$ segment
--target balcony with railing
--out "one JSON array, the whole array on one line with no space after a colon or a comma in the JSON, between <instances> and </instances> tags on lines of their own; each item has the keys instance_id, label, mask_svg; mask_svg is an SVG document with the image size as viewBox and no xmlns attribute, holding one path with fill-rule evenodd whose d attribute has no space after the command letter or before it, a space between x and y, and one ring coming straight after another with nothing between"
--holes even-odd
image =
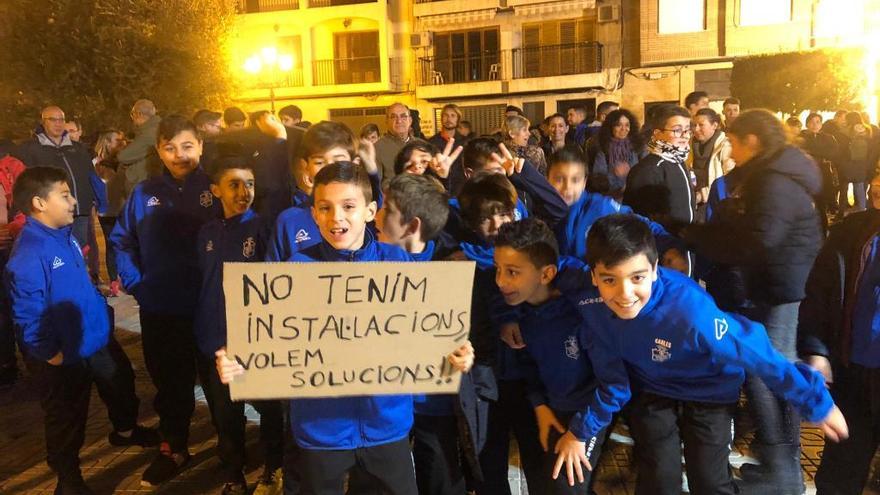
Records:
<instances>
[{"instance_id":1,"label":"balcony with railing","mask_svg":"<svg viewBox=\"0 0 880 495\"><path fill-rule=\"evenodd\" d=\"M242 14L251 13L270 12L288 10L299 10L299 0L239 0L237 3L237 11Z\"/></svg>"},{"instance_id":2,"label":"balcony with railing","mask_svg":"<svg viewBox=\"0 0 880 495\"><path fill-rule=\"evenodd\" d=\"M502 51L488 51L477 54L453 57L423 57L419 59L419 84L423 86L432 86L450 84L492 81L501 79L502 58Z\"/></svg>"},{"instance_id":3,"label":"balcony with railing","mask_svg":"<svg viewBox=\"0 0 880 495\"><path fill-rule=\"evenodd\" d=\"M560 76L596 73L602 71L603 67L602 52L602 44L597 42L582 42L576 43L517 48L512 50L512 68L511 79L517 79Z\"/></svg>"},{"instance_id":4,"label":"balcony with railing","mask_svg":"<svg viewBox=\"0 0 880 495\"><path fill-rule=\"evenodd\" d=\"M380 57L373 56L371 57L363 57L322 60L314 60L312 64L313 86L350 84L373 83L380 82L382 76L381 72Z\"/></svg>"}]
</instances>

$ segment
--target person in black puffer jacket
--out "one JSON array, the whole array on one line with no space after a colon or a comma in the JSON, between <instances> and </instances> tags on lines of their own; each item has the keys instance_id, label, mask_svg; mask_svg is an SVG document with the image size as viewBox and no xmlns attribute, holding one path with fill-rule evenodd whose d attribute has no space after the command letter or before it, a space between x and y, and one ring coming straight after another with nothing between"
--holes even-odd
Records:
<instances>
[{"instance_id":1,"label":"person in black puffer jacket","mask_svg":"<svg viewBox=\"0 0 880 495\"><path fill-rule=\"evenodd\" d=\"M823 240L821 215L816 206L816 199L821 192L822 182L820 170L814 161L798 149L787 144L783 124L767 110L752 110L742 114L727 131L732 147L732 157L747 174L741 187L742 214L726 223L686 226L680 234L699 253L716 262L741 266L745 274L747 295L753 306L743 311L746 316L763 324L774 347L792 361L796 360L796 342L799 304L805 297L806 280ZM793 410L777 400L760 380L747 377L746 389L757 425L756 441L751 447L762 462L761 466L745 465L741 470L745 485L760 485L781 493L803 493L803 481L799 461L799 420Z\"/></svg>"}]
</instances>

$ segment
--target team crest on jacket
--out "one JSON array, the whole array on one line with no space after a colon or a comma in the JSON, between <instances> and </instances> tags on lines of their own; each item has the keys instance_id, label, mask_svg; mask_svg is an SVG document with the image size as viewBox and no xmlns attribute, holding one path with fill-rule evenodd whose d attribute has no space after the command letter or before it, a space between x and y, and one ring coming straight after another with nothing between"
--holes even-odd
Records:
<instances>
[{"instance_id":1,"label":"team crest on jacket","mask_svg":"<svg viewBox=\"0 0 880 495\"><path fill-rule=\"evenodd\" d=\"M251 258L255 253L255 249L256 245L255 241L253 237L248 237L243 243L243 249L242 253L245 258Z\"/></svg>"},{"instance_id":2,"label":"team crest on jacket","mask_svg":"<svg viewBox=\"0 0 880 495\"><path fill-rule=\"evenodd\" d=\"M728 324L724 318L717 318L714 320L715 332L715 338L720 341L727 332L728 330Z\"/></svg>"},{"instance_id":3,"label":"team crest on jacket","mask_svg":"<svg viewBox=\"0 0 880 495\"><path fill-rule=\"evenodd\" d=\"M159 206L161 205L160 200L155 196L151 196L147 201L146 206L149 207Z\"/></svg>"},{"instance_id":4,"label":"team crest on jacket","mask_svg":"<svg viewBox=\"0 0 880 495\"><path fill-rule=\"evenodd\" d=\"M207 208L213 205L213 194L209 191L203 191L200 195L200 206Z\"/></svg>"},{"instance_id":5,"label":"team crest on jacket","mask_svg":"<svg viewBox=\"0 0 880 495\"><path fill-rule=\"evenodd\" d=\"M300 229L297 233L295 237L295 243L300 243L306 241L311 240L310 236L309 236L308 232L303 229Z\"/></svg>"},{"instance_id":6,"label":"team crest on jacket","mask_svg":"<svg viewBox=\"0 0 880 495\"><path fill-rule=\"evenodd\" d=\"M658 338L654 340L655 344L652 350L652 361L660 363L667 361L671 358L671 342Z\"/></svg>"},{"instance_id":7,"label":"team crest on jacket","mask_svg":"<svg viewBox=\"0 0 880 495\"><path fill-rule=\"evenodd\" d=\"M570 336L566 338L564 345L566 356L571 359L576 360L579 358L579 349L577 339L575 336Z\"/></svg>"},{"instance_id":8,"label":"team crest on jacket","mask_svg":"<svg viewBox=\"0 0 880 495\"><path fill-rule=\"evenodd\" d=\"M208 242L206 244L205 251L208 252L212 252L214 249L213 244L213 240L208 240Z\"/></svg>"}]
</instances>

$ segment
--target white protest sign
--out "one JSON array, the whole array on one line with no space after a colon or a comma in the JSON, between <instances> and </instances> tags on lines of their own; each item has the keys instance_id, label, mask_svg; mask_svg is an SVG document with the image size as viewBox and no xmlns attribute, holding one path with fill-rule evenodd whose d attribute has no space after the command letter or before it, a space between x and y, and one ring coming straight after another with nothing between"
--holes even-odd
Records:
<instances>
[{"instance_id":1,"label":"white protest sign","mask_svg":"<svg viewBox=\"0 0 880 495\"><path fill-rule=\"evenodd\" d=\"M236 400L422 393L453 393L458 391L460 376L448 363L446 356L465 343L469 335L474 262L374 263L342 263L224 263L224 278L227 324L227 354L247 370L230 385L231 397Z\"/></svg>"}]
</instances>

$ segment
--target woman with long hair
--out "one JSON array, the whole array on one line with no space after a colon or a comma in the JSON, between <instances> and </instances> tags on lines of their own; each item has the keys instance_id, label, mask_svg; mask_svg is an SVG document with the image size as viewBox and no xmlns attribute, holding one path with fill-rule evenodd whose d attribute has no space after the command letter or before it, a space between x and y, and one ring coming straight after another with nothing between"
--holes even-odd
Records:
<instances>
[{"instance_id":1,"label":"woman with long hair","mask_svg":"<svg viewBox=\"0 0 880 495\"><path fill-rule=\"evenodd\" d=\"M110 294L113 298L118 295L121 289L121 283L118 278L115 259L115 251L109 237L116 223L117 218L125 202L125 174L117 174L118 166L116 155L126 144L124 135L120 130L111 129L99 133L94 149L95 155L93 161L96 173L106 189L107 206L104 212L98 212L98 218L105 241L105 261L110 282Z\"/></svg>"},{"instance_id":2,"label":"woman with long hair","mask_svg":"<svg viewBox=\"0 0 880 495\"><path fill-rule=\"evenodd\" d=\"M619 198L622 196L630 169L638 163L646 154L641 137L638 119L629 110L619 109L609 113L603 122L597 135L598 143L598 150L591 168L591 180L596 177L602 176L606 177L609 185L608 195Z\"/></svg>"}]
</instances>

